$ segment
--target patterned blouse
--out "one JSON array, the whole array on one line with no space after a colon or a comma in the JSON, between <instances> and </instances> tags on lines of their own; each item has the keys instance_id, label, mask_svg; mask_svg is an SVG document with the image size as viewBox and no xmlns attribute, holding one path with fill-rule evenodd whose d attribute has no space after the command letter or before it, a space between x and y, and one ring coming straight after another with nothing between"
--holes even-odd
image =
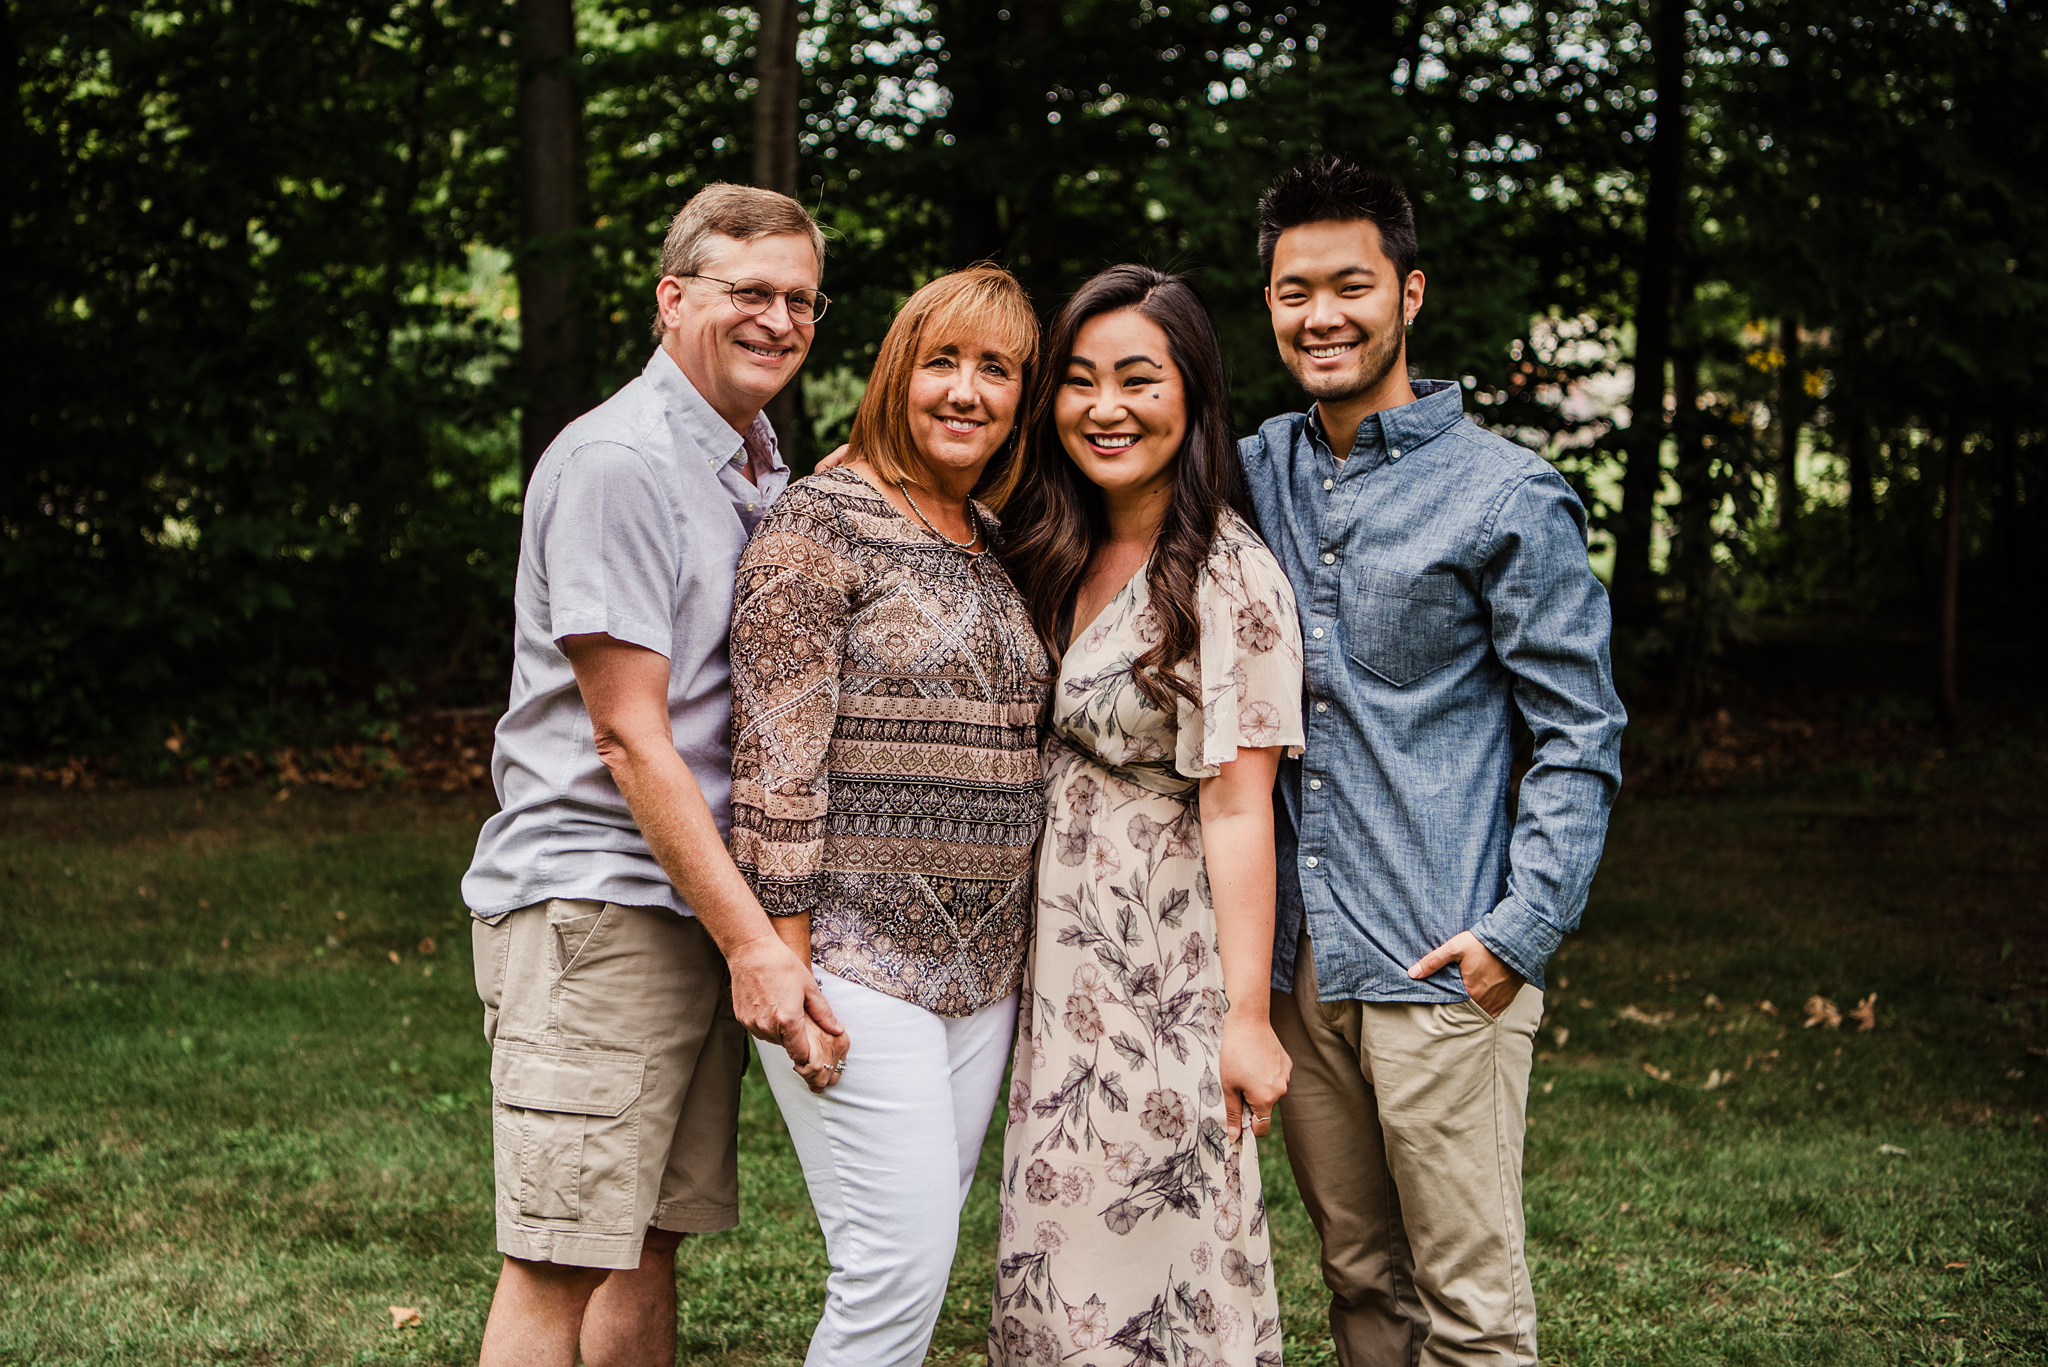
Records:
<instances>
[{"instance_id":1,"label":"patterned blouse","mask_svg":"<svg viewBox=\"0 0 2048 1367\"><path fill-rule=\"evenodd\" d=\"M1045 815L1036 721L1051 682L1049 663L1021 598L994 554L955 549L900 513L859 475L834 469L793 484L761 524L740 561L731 635L734 732L731 854L771 916L809 913L815 966L947 1017L963 1017L1010 994L1020 980L1030 918L1033 849ZM991 537L997 522L975 505Z\"/></svg>"}]
</instances>

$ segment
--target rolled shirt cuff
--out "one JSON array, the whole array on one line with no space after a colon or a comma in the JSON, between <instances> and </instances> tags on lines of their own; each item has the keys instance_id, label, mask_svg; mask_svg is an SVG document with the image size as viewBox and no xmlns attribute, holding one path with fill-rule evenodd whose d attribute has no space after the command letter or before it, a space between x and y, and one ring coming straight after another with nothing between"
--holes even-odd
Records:
<instances>
[{"instance_id":1,"label":"rolled shirt cuff","mask_svg":"<svg viewBox=\"0 0 2048 1367\"><path fill-rule=\"evenodd\" d=\"M1540 988L1544 985L1544 967L1561 942L1564 933L1527 904L1510 895L1503 900L1473 927L1473 934L1497 957L1526 981Z\"/></svg>"},{"instance_id":2,"label":"rolled shirt cuff","mask_svg":"<svg viewBox=\"0 0 2048 1367\"><path fill-rule=\"evenodd\" d=\"M754 871L742 867L742 872L752 886L764 911L768 916L776 918L813 913L819 898L819 880L815 877L786 881L762 878Z\"/></svg>"}]
</instances>

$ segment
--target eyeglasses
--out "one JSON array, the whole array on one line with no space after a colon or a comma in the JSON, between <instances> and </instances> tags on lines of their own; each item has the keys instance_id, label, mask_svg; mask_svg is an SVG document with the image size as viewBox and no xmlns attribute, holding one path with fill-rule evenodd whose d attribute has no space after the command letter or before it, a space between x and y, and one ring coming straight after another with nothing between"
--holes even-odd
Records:
<instances>
[{"instance_id":1,"label":"eyeglasses","mask_svg":"<svg viewBox=\"0 0 2048 1367\"><path fill-rule=\"evenodd\" d=\"M832 300L819 290L801 287L788 290L777 290L765 281L754 279L728 281L696 272L677 278L699 278L724 286L735 308L748 315L757 315L766 311L778 295L786 298L788 311L792 321L801 324L814 323L823 317Z\"/></svg>"}]
</instances>

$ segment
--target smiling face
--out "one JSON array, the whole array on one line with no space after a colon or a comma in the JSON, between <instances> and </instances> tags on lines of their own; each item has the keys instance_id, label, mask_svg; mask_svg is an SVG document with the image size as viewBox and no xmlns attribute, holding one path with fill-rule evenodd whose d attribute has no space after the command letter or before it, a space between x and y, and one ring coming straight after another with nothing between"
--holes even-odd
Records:
<instances>
[{"instance_id":1,"label":"smiling face","mask_svg":"<svg viewBox=\"0 0 2048 1367\"><path fill-rule=\"evenodd\" d=\"M909 430L919 458L934 477L955 476L969 486L1013 431L1022 387L1022 362L995 339L947 340L925 347L917 358L908 385Z\"/></svg>"},{"instance_id":2,"label":"smiling face","mask_svg":"<svg viewBox=\"0 0 2048 1367\"><path fill-rule=\"evenodd\" d=\"M1141 498L1170 491L1175 476L1174 465L1187 433L1188 413L1183 376L1171 357L1167 336L1159 325L1135 310L1127 309L1093 316L1078 329L1054 405L1054 425L1065 450L1086 477L1113 498Z\"/></svg>"},{"instance_id":3,"label":"smiling face","mask_svg":"<svg viewBox=\"0 0 2048 1367\"><path fill-rule=\"evenodd\" d=\"M1404 282L1383 249L1377 224L1364 220L1314 222L1286 230L1277 241L1266 296L1278 349L1284 364L1311 397L1331 404L1364 397L1387 383L1404 360L1405 328L1423 302L1423 276L1412 271Z\"/></svg>"},{"instance_id":4,"label":"smiling face","mask_svg":"<svg viewBox=\"0 0 2048 1367\"><path fill-rule=\"evenodd\" d=\"M762 314L744 314L734 304L726 286L702 277L683 279L667 275L659 283L656 294L664 330L663 346L713 409L742 432L763 406L796 374L811 345L815 324L794 324L781 293ZM725 280L763 280L779 291L820 286L820 263L808 238L793 234L777 234L744 241L718 235L702 273Z\"/></svg>"}]
</instances>

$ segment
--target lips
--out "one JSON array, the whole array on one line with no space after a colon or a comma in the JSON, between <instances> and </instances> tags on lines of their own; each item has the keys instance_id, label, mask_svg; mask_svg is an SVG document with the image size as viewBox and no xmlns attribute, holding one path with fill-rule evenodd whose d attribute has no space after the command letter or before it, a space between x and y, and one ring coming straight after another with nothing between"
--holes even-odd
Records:
<instances>
[{"instance_id":1,"label":"lips","mask_svg":"<svg viewBox=\"0 0 2048 1367\"><path fill-rule=\"evenodd\" d=\"M1139 434L1130 433L1089 433L1082 438L1095 450L1106 455L1117 454L1128 450L1140 440Z\"/></svg>"},{"instance_id":2,"label":"lips","mask_svg":"<svg viewBox=\"0 0 2048 1367\"><path fill-rule=\"evenodd\" d=\"M959 435L970 435L987 425L984 421L953 415L938 415L935 420L945 429Z\"/></svg>"},{"instance_id":3,"label":"lips","mask_svg":"<svg viewBox=\"0 0 2048 1367\"><path fill-rule=\"evenodd\" d=\"M1346 342L1304 346L1300 349L1313 360L1324 361L1337 359L1357 347L1359 342Z\"/></svg>"}]
</instances>

